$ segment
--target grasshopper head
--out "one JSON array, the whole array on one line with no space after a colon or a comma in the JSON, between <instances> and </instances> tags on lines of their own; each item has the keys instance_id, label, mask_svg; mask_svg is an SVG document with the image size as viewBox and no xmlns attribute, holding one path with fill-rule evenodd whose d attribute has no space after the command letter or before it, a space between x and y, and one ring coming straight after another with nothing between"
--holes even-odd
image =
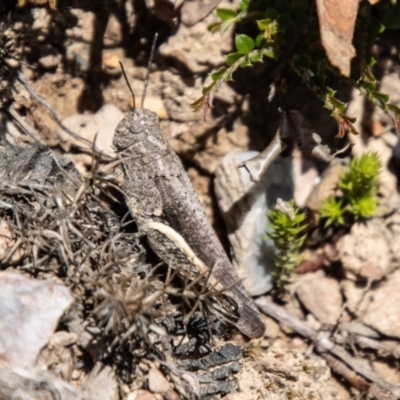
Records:
<instances>
[{"instance_id":1,"label":"grasshopper head","mask_svg":"<svg viewBox=\"0 0 400 400\"><path fill-rule=\"evenodd\" d=\"M139 108L131 112L125 117L121 121L117 126L113 140L113 144L118 151L122 151L137 143L145 140L159 130L159 119L157 114L147 109Z\"/></svg>"}]
</instances>

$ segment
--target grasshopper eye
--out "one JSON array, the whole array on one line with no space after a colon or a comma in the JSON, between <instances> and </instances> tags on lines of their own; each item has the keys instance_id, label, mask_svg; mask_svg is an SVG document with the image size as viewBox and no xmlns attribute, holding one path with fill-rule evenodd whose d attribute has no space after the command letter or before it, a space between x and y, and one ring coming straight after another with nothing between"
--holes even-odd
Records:
<instances>
[{"instance_id":1,"label":"grasshopper eye","mask_svg":"<svg viewBox=\"0 0 400 400\"><path fill-rule=\"evenodd\" d=\"M140 119L135 122L137 123L132 124L129 130L131 133L135 134L139 134L143 132L147 129L147 123L145 119L144 118L140 118Z\"/></svg>"}]
</instances>

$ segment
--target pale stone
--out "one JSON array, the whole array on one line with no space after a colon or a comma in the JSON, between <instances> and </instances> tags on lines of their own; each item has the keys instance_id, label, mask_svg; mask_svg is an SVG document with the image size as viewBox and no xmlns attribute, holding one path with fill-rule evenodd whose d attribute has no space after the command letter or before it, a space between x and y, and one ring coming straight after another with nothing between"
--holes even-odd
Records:
<instances>
[{"instance_id":1,"label":"pale stone","mask_svg":"<svg viewBox=\"0 0 400 400\"><path fill-rule=\"evenodd\" d=\"M269 226L267 215L269 207L273 207L279 197L288 201L293 195L293 189L291 163L290 159L278 158L268 169L261 182L256 184L250 181L249 173L243 168L237 168L240 163L253 157L259 153L253 151L249 152L231 152L222 158L215 172L215 190L221 212L227 226L229 240L232 247L232 262L247 291L254 296L263 294L272 288L271 271L273 267L272 255L273 251L272 241L266 240L266 236Z\"/></svg>"},{"instance_id":2,"label":"pale stone","mask_svg":"<svg viewBox=\"0 0 400 400\"><path fill-rule=\"evenodd\" d=\"M96 149L111 157L115 157L115 152L112 146L113 135L117 126L124 115L118 108L111 104L107 104L100 109L95 115L85 114L76 114L63 120L63 124L73 132L83 138L92 143L96 136ZM73 137L63 130L59 128L58 135L60 138L60 143L66 151L70 151L71 147L74 147L91 151L92 145L81 141Z\"/></svg>"},{"instance_id":3,"label":"pale stone","mask_svg":"<svg viewBox=\"0 0 400 400\"><path fill-rule=\"evenodd\" d=\"M391 337L400 338L400 289L400 271L396 271L387 277L387 281L380 284L378 288L371 291L372 296L373 298L362 320L362 322L376 330L382 334Z\"/></svg>"},{"instance_id":4,"label":"pale stone","mask_svg":"<svg viewBox=\"0 0 400 400\"><path fill-rule=\"evenodd\" d=\"M0 274L0 352L2 361L6 362L9 366L25 368L29 368L33 366L41 349L48 343L58 323L59 319L65 311L73 302L73 298L66 287L53 281L30 279L20 274L4 272Z\"/></svg>"},{"instance_id":5,"label":"pale stone","mask_svg":"<svg viewBox=\"0 0 400 400\"><path fill-rule=\"evenodd\" d=\"M146 95L144 105L145 108L155 112L160 119L167 119L168 117L168 112L162 99L158 96ZM135 105L138 107L142 107L142 102L141 104L142 99L141 98L136 100L137 104Z\"/></svg>"},{"instance_id":6,"label":"pale stone","mask_svg":"<svg viewBox=\"0 0 400 400\"><path fill-rule=\"evenodd\" d=\"M148 386L150 391L154 393L165 393L170 389L170 385L168 381L165 377L157 368L153 367L152 367L148 373Z\"/></svg>"},{"instance_id":7,"label":"pale stone","mask_svg":"<svg viewBox=\"0 0 400 400\"><path fill-rule=\"evenodd\" d=\"M322 324L335 325L340 317L342 304L342 297L339 283L333 278L326 277L323 271L319 270L318 272L302 275L299 281L296 285L296 293L307 310L309 310Z\"/></svg>"},{"instance_id":8,"label":"pale stone","mask_svg":"<svg viewBox=\"0 0 400 400\"><path fill-rule=\"evenodd\" d=\"M83 388L84 392L88 399L116 400L119 400L119 392L117 379L115 373L111 367L103 365L101 363L97 363L89 375L84 383Z\"/></svg>"},{"instance_id":9,"label":"pale stone","mask_svg":"<svg viewBox=\"0 0 400 400\"><path fill-rule=\"evenodd\" d=\"M128 394L127 399L128 400L156 400L155 396L150 392L146 390L138 390Z\"/></svg>"},{"instance_id":10,"label":"pale stone","mask_svg":"<svg viewBox=\"0 0 400 400\"><path fill-rule=\"evenodd\" d=\"M382 220L375 218L362 223L357 223L352 226L350 233L340 238L337 244L340 259L343 265L343 268L347 277L354 279L361 277L368 279L377 280L381 279L383 275L389 271L391 264L391 257L389 244L392 235L390 231Z\"/></svg>"}]
</instances>

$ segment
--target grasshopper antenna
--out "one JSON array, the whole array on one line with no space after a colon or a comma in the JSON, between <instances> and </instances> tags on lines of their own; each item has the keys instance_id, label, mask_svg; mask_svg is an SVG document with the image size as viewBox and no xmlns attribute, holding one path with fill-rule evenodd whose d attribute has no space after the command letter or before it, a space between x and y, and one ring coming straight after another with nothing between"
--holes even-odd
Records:
<instances>
[{"instance_id":1,"label":"grasshopper antenna","mask_svg":"<svg viewBox=\"0 0 400 400\"><path fill-rule=\"evenodd\" d=\"M141 106L143 109L143 106L147 89L148 84L149 80L150 71L150 67L153 60L155 48L158 37L158 33L155 33L154 38L152 44L150 56L148 65L147 70L146 77L145 81L144 88L141 101Z\"/></svg>"},{"instance_id":2,"label":"grasshopper antenna","mask_svg":"<svg viewBox=\"0 0 400 400\"><path fill-rule=\"evenodd\" d=\"M128 79L124 69L123 65L120 60L119 63L125 80L128 87L132 96L133 102L133 111L135 111L136 107L136 103L135 96Z\"/></svg>"}]
</instances>

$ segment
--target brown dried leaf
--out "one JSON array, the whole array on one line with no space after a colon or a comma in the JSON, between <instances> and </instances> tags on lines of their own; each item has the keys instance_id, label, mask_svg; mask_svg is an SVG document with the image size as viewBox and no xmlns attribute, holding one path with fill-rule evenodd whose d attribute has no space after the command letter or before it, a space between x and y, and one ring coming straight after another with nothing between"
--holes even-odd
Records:
<instances>
[{"instance_id":1,"label":"brown dried leaf","mask_svg":"<svg viewBox=\"0 0 400 400\"><path fill-rule=\"evenodd\" d=\"M317 0L317 7L320 26L320 31L322 44L325 49L328 58L332 65L336 67L340 70L341 74L348 77L350 74L350 61L356 54L352 41L357 13L359 4L359 0Z\"/></svg>"}]
</instances>

